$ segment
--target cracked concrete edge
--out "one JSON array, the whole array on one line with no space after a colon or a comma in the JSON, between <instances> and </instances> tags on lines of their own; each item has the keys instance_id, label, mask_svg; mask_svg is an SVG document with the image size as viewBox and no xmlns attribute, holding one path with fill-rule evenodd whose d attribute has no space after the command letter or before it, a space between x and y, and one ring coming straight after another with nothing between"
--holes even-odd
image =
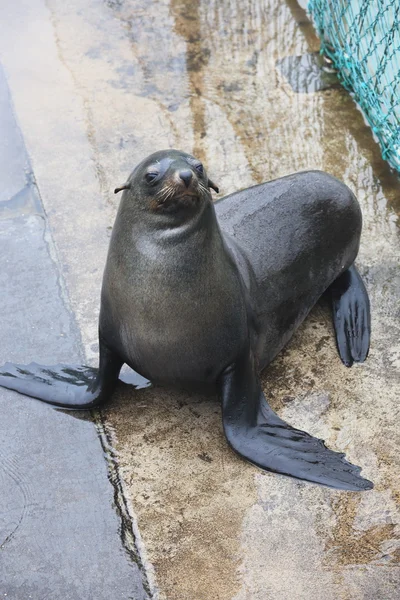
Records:
<instances>
[{"instance_id":1,"label":"cracked concrete edge","mask_svg":"<svg viewBox=\"0 0 400 600\"><path fill-rule=\"evenodd\" d=\"M127 493L123 478L120 471L117 453L115 449L116 445L113 430L108 426L106 421L100 411L92 411L92 414L106 459L110 482L113 486L115 491L114 497L119 517L121 521L121 526L125 533L122 533L123 543L127 551L138 565L140 569L146 578L144 585L146 591L152 600L159 600L160 596L156 581L155 569L149 560L143 540L140 532L136 515L132 504Z\"/></svg>"}]
</instances>

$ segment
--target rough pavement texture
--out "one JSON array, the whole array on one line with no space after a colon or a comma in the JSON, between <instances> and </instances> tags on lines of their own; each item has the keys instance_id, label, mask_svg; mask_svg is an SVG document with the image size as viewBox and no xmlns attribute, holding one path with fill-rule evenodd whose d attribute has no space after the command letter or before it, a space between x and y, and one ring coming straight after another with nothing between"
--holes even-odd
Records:
<instances>
[{"instance_id":1,"label":"rough pavement texture","mask_svg":"<svg viewBox=\"0 0 400 600\"><path fill-rule=\"evenodd\" d=\"M144 589L148 586L126 516L124 502L119 496L120 485L113 463L113 453L103 432L102 441L88 414L56 410L0 387L0 597L10 600L45 600L107 600L111 598L143 600L148 597ZM2 310L0 314L0 365L9 360L28 364L34 356L47 365L57 362L80 363L79 336L59 273L56 253L21 134L15 120L4 74L0 67L0 177L2 184L0 195L0 282Z\"/></svg>"},{"instance_id":2,"label":"rough pavement texture","mask_svg":"<svg viewBox=\"0 0 400 600\"><path fill-rule=\"evenodd\" d=\"M106 425L118 451L125 489L133 506L161 599L178 600L321 600L391 600L399 597L400 573L398 388L400 383L399 306L399 182L384 163L368 129L348 94L336 88L308 94L295 93L275 65L277 60L318 50L318 39L293 0L260 1L116 0L20 0L8 4L1 25L0 52L61 264L69 296L88 359L96 361L99 293L109 234L119 199L111 192L146 154L164 147L177 147L201 158L223 194L301 169L321 168L344 180L359 197L364 217L364 231L358 263L372 298L373 336L370 356L366 364L346 370L336 353L328 307L318 306L287 348L264 374L264 389L274 408L289 422L325 439L330 447L346 452L350 461L363 466L364 475L375 482L375 490L360 495L329 490L258 471L235 456L223 440L219 405L212 399L158 388L136 392L123 385L105 414Z\"/></svg>"}]
</instances>

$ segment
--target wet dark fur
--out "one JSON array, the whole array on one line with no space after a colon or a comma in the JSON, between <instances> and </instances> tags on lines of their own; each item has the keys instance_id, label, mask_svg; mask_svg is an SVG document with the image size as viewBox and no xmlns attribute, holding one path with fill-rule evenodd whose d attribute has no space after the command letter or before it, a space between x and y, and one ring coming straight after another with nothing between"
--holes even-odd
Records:
<instances>
[{"instance_id":1,"label":"wet dark fur","mask_svg":"<svg viewBox=\"0 0 400 600\"><path fill-rule=\"evenodd\" d=\"M359 245L362 224L360 208L353 194L343 183L322 172L303 172L247 189L212 204L209 187L213 187L199 161L187 154L170 150L152 155L140 164L121 188L124 192L114 227L103 281L99 327L100 365L97 372L85 367L51 367L7 365L0 374L0 384L59 406L74 408L91 408L108 400L114 390L123 362L155 383L199 387L205 384L215 388L222 401L224 428L229 445L246 459L264 469L343 489L364 490L373 486L342 455L331 451L319 440L286 424L269 407L261 389L258 372L269 364L290 338L324 292L331 297L339 353L346 366L366 358L369 346L370 322L368 294L354 265Z\"/></svg>"}]
</instances>

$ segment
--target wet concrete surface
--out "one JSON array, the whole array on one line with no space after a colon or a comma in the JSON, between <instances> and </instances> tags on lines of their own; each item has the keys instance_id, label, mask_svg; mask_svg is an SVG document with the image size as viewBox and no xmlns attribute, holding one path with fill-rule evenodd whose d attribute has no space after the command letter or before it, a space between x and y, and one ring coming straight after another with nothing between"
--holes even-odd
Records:
<instances>
[{"instance_id":1,"label":"wet concrete surface","mask_svg":"<svg viewBox=\"0 0 400 600\"><path fill-rule=\"evenodd\" d=\"M11 90L17 116L28 149L73 313L80 332L87 360L96 361L98 300L109 234L119 199L111 191L147 153L170 146L193 153L203 160L222 194L306 168L323 169L345 181L359 197L364 217L364 230L358 263L371 296L373 336L369 361L347 370L336 355L329 311L325 305L317 306L290 344L263 375L264 389L274 409L291 423L325 440L332 449L345 451L350 461L363 466L363 474L375 482L375 489L362 495L335 491L260 472L235 456L228 448L222 433L220 409L214 399L154 388L135 392L122 384L112 404L103 414L105 428L117 455L128 509L136 516L143 542L142 557L152 565L146 572L158 591L153 596L177 600L283 600L295 598L317 600L395 600L400 585L399 468L398 392L400 380L399 235L400 187L398 177L390 172L363 119L347 93L339 87L311 93L297 93L276 66L277 61L318 51L319 43L302 9L292 0L233 2L166 0L147 3L142 0L47 0L22 0L8 4L0 30L0 52ZM24 355L6 356L21 361L32 357L23 338Z\"/></svg>"},{"instance_id":2,"label":"wet concrete surface","mask_svg":"<svg viewBox=\"0 0 400 600\"><path fill-rule=\"evenodd\" d=\"M329 60L318 52L314 52L298 56L289 56L277 61L276 66L281 73L287 80L293 91L300 93L311 93L328 89L334 87L340 86L337 76Z\"/></svg>"},{"instance_id":3,"label":"wet concrete surface","mask_svg":"<svg viewBox=\"0 0 400 600\"><path fill-rule=\"evenodd\" d=\"M55 600L148 598L144 588L148 586L139 558L132 554L134 543L127 544L124 520L117 494L118 481L109 481L115 471L105 435L101 438L91 418L74 418L75 413L67 414L1 388L0 393L1 432L0 437L0 597L18 600L51 598ZM56 361L81 362L79 335L74 319L67 307L66 296L57 266L56 251L47 224L20 131L15 121L4 75L0 70L0 129L3 135L0 143L2 192L0 207L0 246L1 330L0 363L10 360L30 362L33 356L45 364Z\"/></svg>"}]
</instances>

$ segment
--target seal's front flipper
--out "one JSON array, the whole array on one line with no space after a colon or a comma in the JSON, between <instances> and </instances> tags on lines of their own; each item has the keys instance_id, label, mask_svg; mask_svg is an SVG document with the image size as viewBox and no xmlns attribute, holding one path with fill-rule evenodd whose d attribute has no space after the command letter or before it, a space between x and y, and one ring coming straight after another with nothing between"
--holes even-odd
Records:
<instances>
[{"instance_id":1,"label":"seal's front flipper","mask_svg":"<svg viewBox=\"0 0 400 600\"><path fill-rule=\"evenodd\" d=\"M315 438L303 431L293 428L277 416L267 403L254 367L253 356L249 353L225 371L221 376L218 385L222 403L224 431L229 443L234 450L250 462L265 470L279 473L340 489L358 491L371 489L373 484L360 476L360 469L346 461L343 454L329 450L320 439Z\"/></svg>"},{"instance_id":2,"label":"seal's front flipper","mask_svg":"<svg viewBox=\"0 0 400 600\"><path fill-rule=\"evenodd\" d=\"M61 364L54 366L43 366L33 362L28 365L18 365L7 362L0 370L0 385L18 392L38 399L58 407L74 409L91 409L101 404L110 397L115 388L122 362L117 355L110 351L104 343L100 341L100 358L99 369L86 366L70 366Z\"/></svg>"},{"instance_id":3,"label":"seal's front flipper","mask_svg":"<svg viewBox=\"0 0 400 600\"><path fill-rule=\"evenodd\" d=\"M333 318L338 349L342 362L349 367L355 362L362 362L366 359L369 349L371 328L370 305L368 294L360 275L354 265L353 265L333 282L328 291L331 295L332 300Z\"/></svg>"}]
</instances>

